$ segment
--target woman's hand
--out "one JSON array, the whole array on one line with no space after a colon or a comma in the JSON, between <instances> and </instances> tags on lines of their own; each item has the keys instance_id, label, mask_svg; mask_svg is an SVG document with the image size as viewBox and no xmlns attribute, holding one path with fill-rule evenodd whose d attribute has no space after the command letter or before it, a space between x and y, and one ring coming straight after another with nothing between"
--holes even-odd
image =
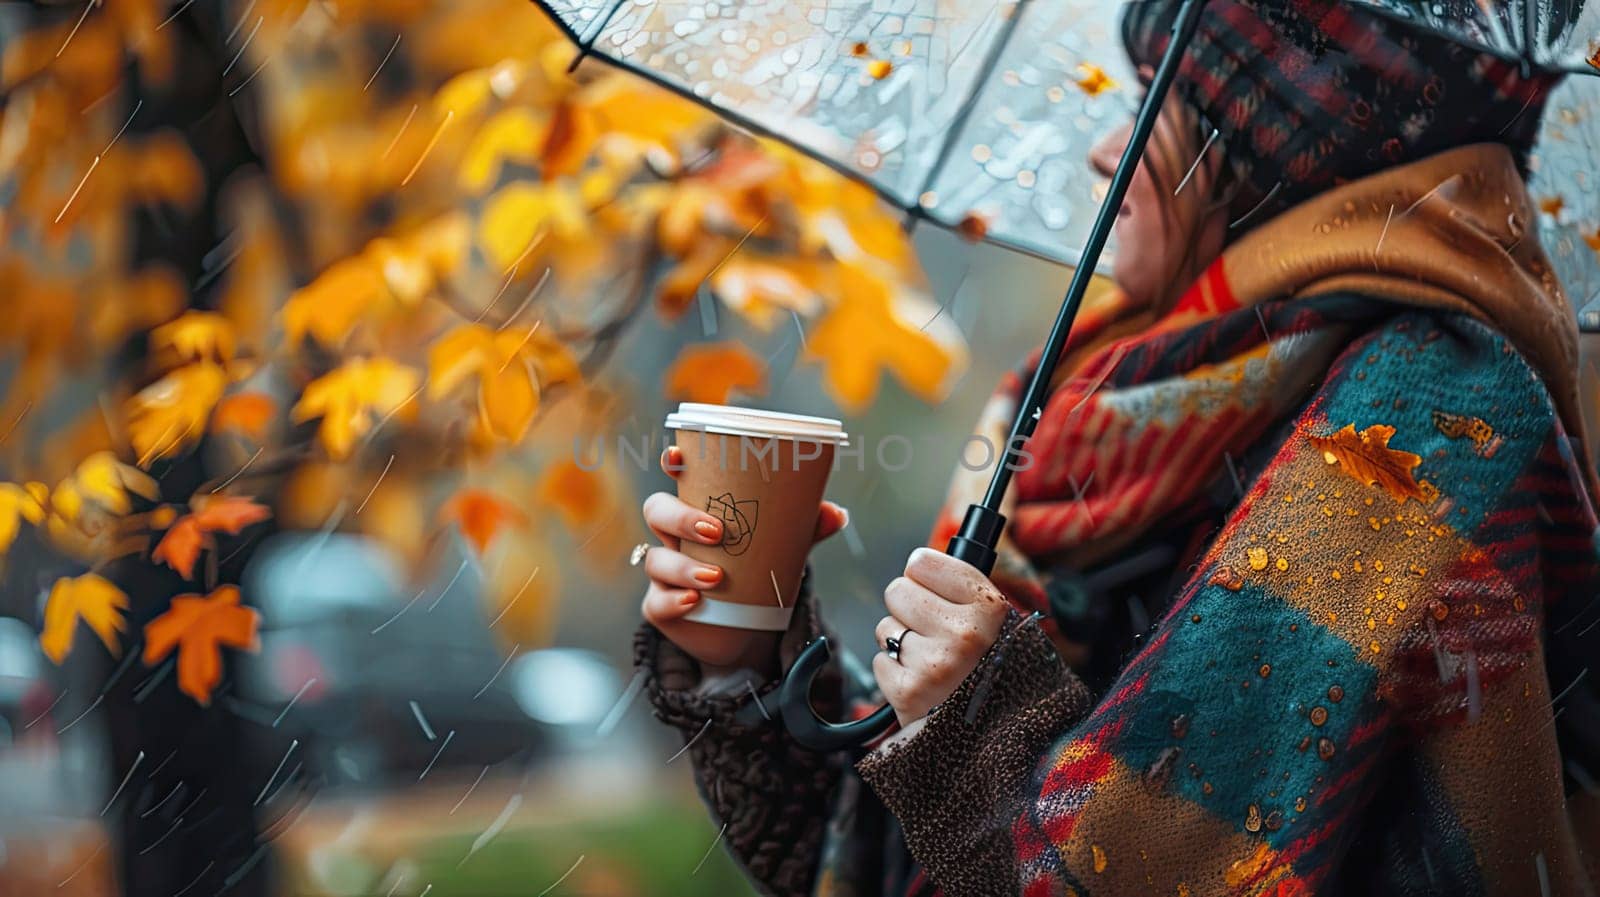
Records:
<instances>
[{"instance_id":1,"label":"woman's hand","mask_svg":"<svg viewBox=\"0 0 1600 897\"><path fill-rule=\"evenodd\" d=\"M722 540L722 521L664 491L651 494L643 504L643 519L662 544L648 549L643 563L650 581L641 606L642 616L678 647L697 659L710 673L722 668L748 666L776 675L776 645L780 634L705 624L681 619L701 601L701 590L719 584L724 573L719 567L695 560L678 551L683 539L713 546ZM841 529L849 519L845 509L826 500L821 505L813 542L820 541ZM671 445L661 455L662 470L675 477L683 468L682 448Z\"/></svg>"},{"instance_id":2,"label":"woman's hand","mask_svg":"<svg viewBox=\"0 0 1600 897\"><path fill-rule=\"evenodd\" d=\"M901 642L897 661L881 650L873 659L873 671L880 688L893 708L902 727L910 727L953 693L998 638L1009 604L997 589L977 568L926 546L912 551L903 576L893 580L885 590L885 604L890 614L878 624L875 635L880 648L892 637Z\"/></svg>"}]
</instances>

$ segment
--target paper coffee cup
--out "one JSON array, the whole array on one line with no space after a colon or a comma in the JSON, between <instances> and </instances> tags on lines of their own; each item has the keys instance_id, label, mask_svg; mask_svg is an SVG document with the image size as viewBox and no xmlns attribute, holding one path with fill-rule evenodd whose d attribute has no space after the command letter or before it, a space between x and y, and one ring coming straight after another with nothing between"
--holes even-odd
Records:
<instances>
[{"instance_id":1,"label":"paper coffee cup","mask_svg":"<svg viewBox=\"0 0 1600 897\"><path fill-rule=\"evenodd\" d=\"M683 402L664 422L684 454L677 480L679 499L723 521L723 539L717 546L683 540L680 550L689 557L720 567L725 573L717 586L702 590L702 600L684 619L735 628L782 631L788 627L836 448L849 442L839 420L728 406Z\"/></svg>"}]
</instances>

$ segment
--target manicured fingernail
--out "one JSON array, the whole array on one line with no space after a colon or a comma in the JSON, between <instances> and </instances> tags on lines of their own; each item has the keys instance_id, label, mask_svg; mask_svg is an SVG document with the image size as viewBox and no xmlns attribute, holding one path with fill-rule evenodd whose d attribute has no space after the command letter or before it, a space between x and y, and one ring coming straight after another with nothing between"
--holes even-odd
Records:
<instances>
[{"instance_id":1,"label":"manicured fingernail","mask_svg":"<svg viewBox=\"0 0 1600 897\"><path fill-rule=\"evenodd\" d=\"M699 592L691 590L682 598L680 602L681 606L688 607L692 606L699 602L701 596Z\"/></svg>"},{"instance_id":2,"label":"manicured fingernail","mask_svg":"<svg viewBox=\"0 0 1600 897\"><path fill-rule=\"evenodd\" d=\"M703 519L696 522L693 528L701 539L708 543L716 542L720 536L720 525L716 522L710 519Z\"/></svg>"},{"instance_id":3,"label":"manicured fingernail","mask_svg":"<svg viewBox=\"0 0 1600 897\"><path fill-rule=\"evenodd\" d=\"M848 526L850 518L850 513L848 509L842 506L838 506L841 513L841 519L840 528L841 530Z\"/></svg>"},{"instance_id":4,"label":"manicured fingernail","mask_svg":"<svg viewBox=\"0 0 1600 897\"><path fill-rule=\"evenodd\" d=\"M701 566L694 570L692 578L700 582L708 584L713 584L719 581L721 577L721 570L712 566Z\"/></svg>"}]
</instances>

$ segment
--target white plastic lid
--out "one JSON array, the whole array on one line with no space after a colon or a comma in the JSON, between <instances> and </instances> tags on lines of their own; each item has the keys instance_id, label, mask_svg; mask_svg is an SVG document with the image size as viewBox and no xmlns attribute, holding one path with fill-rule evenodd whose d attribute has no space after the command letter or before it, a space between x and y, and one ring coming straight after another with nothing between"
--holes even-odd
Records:
<instances>
[{"instance_id":1,"label":"white plastic lid","mask_svg":"<svg viewBox=\"0 0 1600 897\"><path fill-rule=\"evenodd\" d=\"M721 434L762 438L779 438L848 446L848 434L843 430L841 420L732 406L698 403L681 403L677 411L667 415L665 426L670 429L708 432Z\"/></svg>"}]
</instances>

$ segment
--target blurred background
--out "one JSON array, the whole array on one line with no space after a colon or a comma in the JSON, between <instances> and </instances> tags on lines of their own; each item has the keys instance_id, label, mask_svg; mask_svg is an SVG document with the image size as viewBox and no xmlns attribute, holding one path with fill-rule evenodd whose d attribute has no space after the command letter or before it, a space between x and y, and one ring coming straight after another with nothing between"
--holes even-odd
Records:
<instances>
[{"instance_id":1,"label":"blurred background","mask_svg":"<svg viewBox=\"0 0 1600 897\"><path fill-rule=\"evenodd\" d=\"M655 468L665 413L681 401L727 401L839 418L869 451L834 475L828 494L851 509L851 526L812 555L819 599L847 647L868 655L882 588L926 537L960 446L997 379L1040 340L1071 269L984 243L984 213L915 228L868 189L777 143L738 131L692 102L579 54L535 5L517 0L91 0L0 6L0 188L6 244L0 259L0 551L0 895L672 895L749 893L697 799L680 744L651 719L629 657L644 580L626 556L646 536L637 507L670 480ZM1077 77L1042 87L1069 112L1077 147L1125 119L1138 97L1109 40L1065 39ZM1084 168L1040 185L1029 170L1003 172L1013 190L1049 189L1052 226L1081 229L1101 188ZM848 47L862 87L887 79L907 51L894 42ZM1600 383L1600 369L1585 361L1586 395Z\"/></svg>"}]
</instances>

